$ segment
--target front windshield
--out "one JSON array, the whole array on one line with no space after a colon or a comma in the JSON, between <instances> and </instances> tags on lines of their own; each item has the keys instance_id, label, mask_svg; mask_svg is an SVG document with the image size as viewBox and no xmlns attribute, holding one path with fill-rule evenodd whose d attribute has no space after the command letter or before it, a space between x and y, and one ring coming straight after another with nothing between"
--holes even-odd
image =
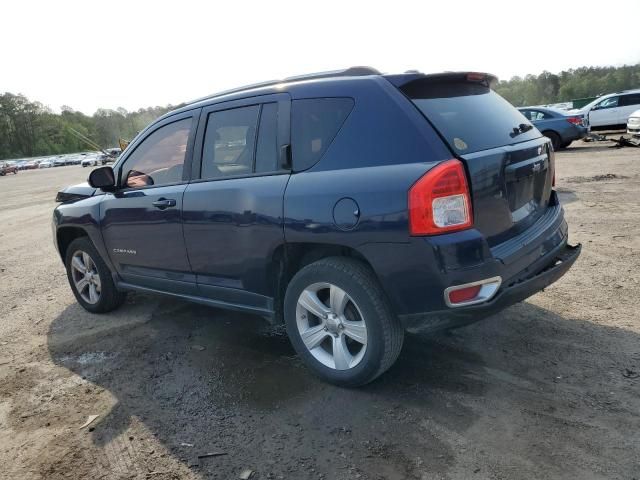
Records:
<instances>
[{"instance_id":1,"label":"front windshield","mask_svg":"<svg viewBox=\"0 0 640 480\"><path fill-rule=\"evenodd\" d=\"M594 100L586 105L580 108L574 109L571 111L586 110L591 110L594 106L598 104L604 100L609 97L598 97L598 98Z\"/></svg>"}]
</instances>

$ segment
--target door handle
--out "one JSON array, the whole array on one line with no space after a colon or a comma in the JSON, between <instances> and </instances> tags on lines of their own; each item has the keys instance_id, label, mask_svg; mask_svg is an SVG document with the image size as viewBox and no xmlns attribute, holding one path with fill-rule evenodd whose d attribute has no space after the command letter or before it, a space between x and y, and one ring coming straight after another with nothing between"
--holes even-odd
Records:
<instances>
[{"instance_id":1,"label":"door handle","mask_svg":"<svg viewBox=\"0 0 640 480\"><path fill-rule=\"evenodd\" d=\"M153 202L152 205L157 208L163 210L170 207L175 207L176 205L176 200L174 199L159 198L158 200Z\"/></svg>"}]
</instances>

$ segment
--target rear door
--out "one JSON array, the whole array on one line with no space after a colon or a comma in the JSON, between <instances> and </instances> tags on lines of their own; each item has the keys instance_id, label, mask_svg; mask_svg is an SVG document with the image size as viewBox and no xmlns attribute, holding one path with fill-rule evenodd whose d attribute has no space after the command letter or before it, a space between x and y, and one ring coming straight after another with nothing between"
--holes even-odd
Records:
<instances>
[{"instance_id":1,"label":"rear door","mask_svg":"<svg viewBox=\"0 0 640 480\"><path fill-rule=\"evenodd\" d=\"M158 124L132 145L126 156L115 168L120 187L116 193L106 193L101 204L101 231L111 259L121 277L125 282L149 288L180 293L195 293L196 286L187 257L183 233L181 211L183 196L187 182L198 111L193 111L170 117Z\"/></svg>"},{"instance_id":2,"label":"rear door","mask_svg":"<svg viewBox=\"0 0 640 480\"><path fill-rule=\"evenodd\" d=\"M484 234L491 246L506 241L529 227L546 212L551 196L553 173L553 155L548 140L515 108L491 89L485 80L477 80L477 75L454 74L450 75L425 76L400 87L435 128L450 147L455 157L460 158L465 164L469 178L473 202L474 226Z\"/></svg>"},{"instance_id":3,"label":"rear door","mask_svg":"<svg viewBox=\"0 0 640 480\"><path fill-rule=\"evenodd\" d=\"M273 283L270 278L273 255L284 243L283 224L283 196L290 174L284 153L289 143L290 99L285 93L219 104L203 110L197 136L194 163L194 178L185 191L183 208L185 241L192 268L196 276L199 294L221 303L268 314L272 309Z\"/></svg>"},{"instance_id":4,"label":"rear door","mask_svg":"<svg viewBox=\"0 0 640 480\"><path fill-rule=\"evenodd\" d=\"M619 102L619 109L618 124L626 124L630 115L636 110L640 109L640 93L631 93L629 94L621 95Z\"/></svg>"}]
</instances>

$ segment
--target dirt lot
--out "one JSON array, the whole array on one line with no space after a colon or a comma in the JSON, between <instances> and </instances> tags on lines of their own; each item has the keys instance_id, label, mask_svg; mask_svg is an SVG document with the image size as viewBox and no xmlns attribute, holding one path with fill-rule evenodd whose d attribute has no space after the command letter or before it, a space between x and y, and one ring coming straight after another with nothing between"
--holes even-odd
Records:
<instances>
[{"instance_id":1,"label":"dirt lot","mask_svg":"<svg viewBox=\"0 0 640 480\"><path fill-rule=\"evenodd\" d=\"M255 472L253 479L509 479L576 478L640 479L640 150L607 148L607 144L580 144L558 155L558 188L564 200L572 241L584 243L583 254L569 274L548 290L482 323L439 336L409 335L398 363L373 385L357 390L340 389L318 382L303 369L282 332L253 317L205 308L174 300L133 294L121 310L105 316L88 315L75 302L51 240L50 219L57 187L85 180L89 170L73 166L0 177L0 479L115 478L157 479L238 478L246 468ZM88 428L80 428L90 415L100 415ZM197 458L217 451L226 455Z\"/></svg>"}]
</instances>

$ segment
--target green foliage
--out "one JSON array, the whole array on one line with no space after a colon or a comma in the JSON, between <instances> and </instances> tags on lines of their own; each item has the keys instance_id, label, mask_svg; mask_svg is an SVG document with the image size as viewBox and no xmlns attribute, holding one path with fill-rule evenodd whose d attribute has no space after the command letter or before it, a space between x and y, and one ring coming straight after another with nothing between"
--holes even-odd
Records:
<instances>
[{"instance_id":1,"label":"green foliage","mask_svg":"<svg viewBox=\"0 0 640 480\"><path fill-rule=\"evenodd\" d=\"M0 95L0 160L4 159L70 153L93 149L72 133L72 128L104 148L117 146L119 138L130 140L148 124L174 107L153 107L132 112L122 109L112 110L100 109L91 117L63 105L61 114L55 114L39 102L32 102L22 95L6 93Z\"/></svg>"},{"instance_id":2,"label":"green foliage","mask_svg":"<svg viewBox=\"0 0 640 480\"><path fill-rule=\"evenodd\" d=\"M618 67L583 67L573 70L563 71L556 75L545 71L538 75L528 75L524 78L514 77L507 81L500 81L495 90L515 106L538 105L565 102L580 98L593 97L603 94L629 89L640 88L640 64Z\"/></svg>"}]
</instances>

